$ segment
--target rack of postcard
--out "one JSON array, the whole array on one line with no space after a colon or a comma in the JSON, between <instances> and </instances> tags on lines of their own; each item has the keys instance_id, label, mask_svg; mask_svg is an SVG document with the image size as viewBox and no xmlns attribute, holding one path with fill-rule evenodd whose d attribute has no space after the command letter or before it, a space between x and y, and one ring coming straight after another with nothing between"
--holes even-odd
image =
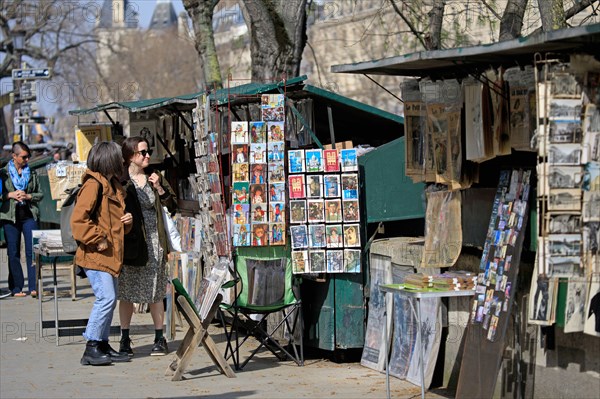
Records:
<instances>
[{"instance_id":1,"label":"rack of postcard","mask_svg":"<svg viewBox=\"0 0 600 399\"><path fill-rule=\"evenodd\" d=\"M594 322L592 304L600 294L600 256L597 251L600 238L600 125L600 70L594 69L582 56L572 56L569 64L553 59L537 59L542 71L536 74L539 124L538 151L538 202L539 222L538 254L530 292L529 323L547 325L555 323L558 285L559 277L568 279L564 333L582 331L591 335L600 336L599 323Z\"/></svg>"},{"instance_id":2,"label":"rack of postcard","mask_svg":"<svg viewBox=\"0 0 600 399\"><path fill-rule=\"evenodd\" d=\"M290 231L293 273L359 273L361 269L361 252L359 203L358 190L359 185L357 156L356 149L300 149L288 151L289 174L288 178Z\"/></svg>"}]
</instances>

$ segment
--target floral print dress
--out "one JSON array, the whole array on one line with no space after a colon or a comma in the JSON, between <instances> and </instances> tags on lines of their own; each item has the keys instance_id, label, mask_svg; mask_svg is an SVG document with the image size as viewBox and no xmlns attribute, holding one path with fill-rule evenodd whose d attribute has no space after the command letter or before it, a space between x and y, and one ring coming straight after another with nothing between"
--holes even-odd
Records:
<instances>
[{"instance_id":1,"label":"floral print dress","mask_svg":"<svg viewBox=\"0 0 600 399\"><path fill-rule=\"evenodd\" d=\"M146 234L148 253L148 263L144 266L137 266L123 265L119 278L118 299L134 303L155 303L163 300L166 294L166 289L168 280L164 258L164 251L159 242L157 217L158 216L154 207L155 199L155 194L151 187L147 182L143 187L138 186L137 182L132 179L138 198L141 207Z\"/></svg>"}]
</instances>

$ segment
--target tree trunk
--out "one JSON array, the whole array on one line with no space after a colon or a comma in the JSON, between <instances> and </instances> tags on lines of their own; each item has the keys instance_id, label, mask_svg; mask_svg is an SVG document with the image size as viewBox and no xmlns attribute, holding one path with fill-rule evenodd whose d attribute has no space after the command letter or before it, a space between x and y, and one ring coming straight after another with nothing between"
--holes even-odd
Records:
<instances>
[{"instance_id":1,"label":"tree trunk","mask_svg":"<svg viewBox=\"0 0 600 399\"><path fill-rule=\"evenodd\" d=\"M521 36L523 24L524 14L529 0L508 0L506 7L501 19L500 24L499 39L500 41L513 39Z\"/></svg>"},{"instance_id":2,"label":"tree trunk","mask_svg":"<svg viewBox=\"0 0 600 399\"><path fill-rule=\"evenodd\" d=\"M303 52L307 40L306 31L306 0L244 0L245 14L249 18L246 22L249 27L251 39L251 78L253 82L268 82L282 80L284 76L290 78L298 76Z\"/></svg>"},{"instance_id":3,"label":"tree trunk","mask_svg":"<svg viewBox=\"0 0 600 399\"><path fill-rule=\"evenodd\" d=\"M428 13L431 30L425 39L427 50L435 50L441 48L441 36L443 23L443 19L446 0L434 0L433 2L432 9Z\"/></svg>"},{"instance_id":4,"label":"tree trunk","mask_svg":"<svg viewBox=\"0 0 600 399\"><path fill-rule=\"evenodd\" d=\"M565 18L565 14L563 0L538 0L538 4L540 12L542 24L542 31L548 31L555 30L567 27Z\"/></svg>"},{"instance_id":5,"label":"tree trunk","mask_svg":"<svg viewBox=\"0 0 600 399\"><path fill-rule=\"evenodd\" d=\"M192 21L195 38L195 47L200 57L203 73L203 82L206 88L222 88L222 79L218 57L214 39L214 35L212 25L214 9L220 0L183 0L183 5Z\"/></svg>"}]
</instances>

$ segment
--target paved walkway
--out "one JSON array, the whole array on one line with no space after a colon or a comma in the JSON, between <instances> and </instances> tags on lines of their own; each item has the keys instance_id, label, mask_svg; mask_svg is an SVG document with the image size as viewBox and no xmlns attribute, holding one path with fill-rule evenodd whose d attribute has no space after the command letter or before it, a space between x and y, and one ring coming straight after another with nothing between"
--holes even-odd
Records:
<instances>
[{"instance_id":1,"label":"paved walkway","mask_svg":"<svg viewBox=\"0 0 600 399\"><path fill-rule=\"evenodd\" d=\"M80 335L61 338L57 347L53 329L46 329L41 337L39 330L38 301L28 296L24 298L9 297L0 300L1 343L0 348L0 398L180 398L326 398L330 397L349 398L386 398L385 375L355 363L335 363L323 358L307 358L305 367L299 367L291 362L278 362L268 351L262 352L232 379L220 375L202 348L197 349L183 381L173 382L164 373L184 335L184 329L178 325L176 340L169 343L170 354L166 356L148 356L153 340L152 322L149 313L134 315L132 326L135 356L131 362L102 367L81 366L79 362L86 342ZM87 318L93 302L93 296L87 280L78 279L79 286L77 301L71 301L69 290L70 281L66 269L59 272L59 314L61 320ZM392 398L420 397L420 388L407 382L391 378ZM43 311L45 320L53 319L54 313L50 270L45 271ZM7 290L7 263L6 252L3 248L0 252L0 289ZM211 333L220 350L224 351L223 335L217 325L212 325ZM118 336L111 336L113 346L118 347ZM116 311L112 325L118 325L118 315ZM428 398L443 397L433 393L427 393Z\"/></svg>"}]
</instances>

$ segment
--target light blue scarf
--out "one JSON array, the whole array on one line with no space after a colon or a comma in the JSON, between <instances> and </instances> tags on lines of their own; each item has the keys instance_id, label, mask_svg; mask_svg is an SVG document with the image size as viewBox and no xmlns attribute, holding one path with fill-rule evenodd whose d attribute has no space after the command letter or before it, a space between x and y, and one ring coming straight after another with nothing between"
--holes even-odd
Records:
<instances>
[{"instance_id":1,"label":"light blue scarf","mask_svg":"<svg viewBox=\"0 0 600 399\"><path fill-rule=\"evenodd\" d=\"M27 187L30 177L30 169L28 165L23 167L21 175L19 175L15 166L13 160L10 160L8 164L8 170L15 189L24 191Z\"/></svg>"}]
</instances>

